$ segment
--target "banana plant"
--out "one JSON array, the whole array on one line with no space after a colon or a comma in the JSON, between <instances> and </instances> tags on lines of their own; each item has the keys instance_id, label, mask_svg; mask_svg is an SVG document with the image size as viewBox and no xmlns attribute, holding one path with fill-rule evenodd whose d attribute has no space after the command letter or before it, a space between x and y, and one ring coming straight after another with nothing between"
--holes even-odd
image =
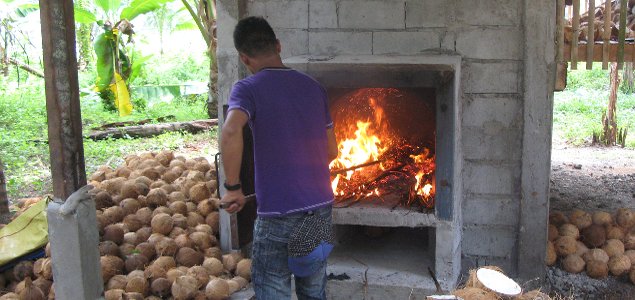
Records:
<instances>
[{"instance_id":1,"label":"banana plant","mask_svg":"<svg viewBox=\"0 0 635 300\"><path fill-rule=\"evenodd\" d=\"M79 23L95 23L101 27L103 31L95 37L94 47L97 58L96 68L97 70L96 89L106 106L118 110L120 116L125 116L131 114L133 108L130 99L129 84L140 71L142 64L150 57L134 57L133 52L133 45L134 25L130 22L140 15L159 9L164 4L175 0L131 0L127 6L122 6L122 0L94 0L94 4L101 12L100 16L80 7L75 7L75 21Z\"/></svg>"}]
</instances>

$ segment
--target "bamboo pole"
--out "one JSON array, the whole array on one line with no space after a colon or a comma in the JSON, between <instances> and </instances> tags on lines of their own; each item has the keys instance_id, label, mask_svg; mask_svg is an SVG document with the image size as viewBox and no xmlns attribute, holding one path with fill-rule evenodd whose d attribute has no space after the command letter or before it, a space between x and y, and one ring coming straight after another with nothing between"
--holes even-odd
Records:
<instances>
[{"instance_id":1,"label":"bamboo pole","mask_svg":"<svg viewBox=\"0 0 635 300\"><path fill-rule=\"evenodd\" d=\"M557 11L556 9L557 18L556 23L557 27L557 31L556 33L558 48L556 60L559 63L564 61L564 24L565 0L557 0Z\"/></svg>"},{"instance_id":2,"label":"bamboo pole","mask_svg":"<svg viewBox=\"0 0 635 300\"><path fill-rule=\"evenodd\" d=\"M611 1L607 0L605 3L604 16L604 25L603 44L602 67L605 71L609 66L608 59L609 61L609 56L610 38L611 32L612 10Z\"/></svg>"},{"instance_id":3,"label":"bamboo pole","mask_svg":"<svg viewBox=\"0 0 635 300\"><path fill-rule=\"evenodd\" d=\"M572 61L571 68L573 70L577 70L578 58L578 49L579 43L580 27L579 29L580 21L580 0L573 0L573 19L572 30L573 34L572 34L571 57L571 63Z\"/></svg>"},{"instance_id":4,"label":"bamboo pole","mask_svg":"<svg viewBox=\"0 0 635 300\"><path fill-rule=\"evenodd\" d=\"M595 19L595 0L589 0L588 3L589 6L587 12L587 45L594 45L595 41L594 37L595 33L594 23ZM587 47L587 51L586 70L592 70L593 64L593 51L594 47Z\"/></svg>"},{"instance_id":5,"label":"bamboo pole","mask_svg":"<svg viewBox=\"0 0 635 300\"><path fill-rule=\"evenodd\" d=\"M627 1L620 1L620 17L619 28L617 58L617 66L618 70L623 69L624 57L624 49L625 41L626 25L627 5Z\"/></svg>"}]
</instances>

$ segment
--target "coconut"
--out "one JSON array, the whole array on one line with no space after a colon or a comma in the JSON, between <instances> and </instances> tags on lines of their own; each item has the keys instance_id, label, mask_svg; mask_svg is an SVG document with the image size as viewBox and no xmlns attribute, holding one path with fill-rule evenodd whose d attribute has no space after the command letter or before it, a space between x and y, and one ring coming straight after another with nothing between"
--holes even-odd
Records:
<instances>
[{"instance_id":1,"label":"coconut","mask_svg":"<svg viewBox=\"0 0 635 300\"><path fill-rule=\"evenodd\" d=\"M169 166L171 161L174 159L174 154L170 151L165 150L158 153L155 157L156 160L164 166Z\"/></svg>"},{"instance_id":2,"label":"coconut","mask_svg":"<svg viewBox=\"0 0 635 300\"><path fill-rule=\"evenodd\" d=\"M554 244L556 251L557 255L563 257L572 254L576 253L577 247L576 239L570 236L561 236L556 240Z\"/></svg>"},{"instance_id":3,"label":"coconut","mask_svg":"<svg viewBox=\"0 0 635 300\"><path fill-rule=\"evenodd\" d=\"M160 213L153 217L151 221L151 225L153 233L160 233L164 235L165 235L169 234L173 227L173 221L170 215L164 213Z\"/></svg>"},{"instance_id":4,"label":"coconut","mask_svg":"<svg viewBox=\"0 0 635 300\"><path fill-rule=\"evenodd\" d=\"M45 299L45 295L44 294L38 287L34 285L31 279L32 278L26 277L24 281L25 281L25 285L23 289L18 293L19 297L19 299L24 300L41 300Z\"/></svg>"},{"instance_id":5,"label":"coconut","mask_svg":"<svg viewBox=\"0 0 635 300\"><path fill-rule=\"evenodd\" d=\"M570 223L574 225L580 229L583 229L589 226L593 223L592 216L588 213L584 211L577 209L570 214L569 219Z\"/></svg>"},{"instance_id":6,"label":"coconut","mask_svg":"<svg viewBox=\"0 0 635 300\"><path fill-rule=\"evenodd\" d=\"M117 223L122 221L125 215L125 214L122 208L118 206L111 206L113 207L106 208L103 213L109 221L110 225L111 224Z\"/></svg>"},{"instance_id":7,"label":"coconut","mask_svg":"<svg viewBox=\"0 0 635 300\"><path fill-rule=\"evenodd\" d=\"M607 263L595 260L589 260L591 261L587 261L586 268L586 272L588 276L592 278L599 279L607 277L609 272Z\"/></svg>"},{"instance_id":8,"label":"coconut","mask_svg":"<svg viewBox=\"0 0 635 300\"><path fill-rule=\"evenodd\" d=\"M153 167L148 167L144 169L143 169L141 173L144 176L154 181L160 179L162 174Z\"/></svg>"},{"instance_id":9,"label":"coconut","mask_svg":"<svg viewBox=\"0 0 635 300\"><path fill-rule=\"evenodd\" d=\"M155 188L150 190L146 197L147 197L147 202L151 205L156 207L157 206L163 206L167 204L168 198L167 194L164 189L159 188Z\"/></svg>"},{"instance_id":10,"label":"coconut","mask_svg":"<svg viewBox=\"0 0 635 300\"><path fill-rule=\"evenodd\" d=\"M145 225L149 225L151 224L152 216L152 211L151 209L147 207L143 207L136 211L136 213L135 213L141 222Z\"/></svg>"},{"instance_id":11,"label":"coconut","mask_svg":"<svg viewBox=\"0 0 635 300\"><path fill-rule=\"evenodd\" d=\"M493 293L483 290L484 289L470 287L466 287L466 288L455 290L452 294L458 297L463 299L478 300L495 300L499 298Z\"/></svg>"},{"instance_id":12,"label":"coconut","mask_svg":"<svg viewBox=\"0 0 635 300\"><path fill-rule=\"evenodd\" d=\"M212 248L205 249L204 254L207 257L213 257L219 259L217 260L222 260L222 252L220 248L218 247L210 247Z\"/></svg>"},{"instance_id":13,"label":"coconut","mask_svg":"<svg viewBox=\"0 0 635 300\"><path fill-rule=\"evenodd\" d=\"M148 226L143 226L145 227L140 228L136 231L138 239L142 242L144 242L148 240L152 233L152 228Z\"/></svg>"},{"instance_id":14,"label":"coconut","mask_svg":"<svg viewBox=\"0 0 635 300\"><path fill-rule=\"evenodd\" d=\"M115 178L109 179L102 181L102 189L108 192L111 196L114 195L119 194L122 186L126 179L121 177L117 177Z\"/></svg>"},{"instance_id":15,"label":"coconut","mask_svg":"<svg viewBox=\"0 0 635 300\"><path fill-rule=\"evenodd\" d=\"M241 289L245 287L249 284L249 281L244 278L243 278L239 276L235 276L232 280L238 283Z\"/></svg>"},{"instance_id":16,"label":"coconut","mask_svg":"<svg viewBox=\"0 0 635 300\"><path fill-rule=\"evenodd\" d=\"M211 169L211 165L206 161L201 161L194 165L193 169L198 171L204 174L210 170Z\"/></svg>"},{"instance_id":17,"label":"coconut","mask_svg":"<svg viewBox=\"0 0 635 300\"><path fill-rule=\"evenodd\" d=\"M187 218L183 215L179 213L175 213L172 217L174 225L174 227L182 228L183 229L187 229L188 227Z\"/></svg>"},{"instance_id":18,"label":"coconut","mask_svg":"<svg viewBox=\"0 0 635 300\"><path fill-rule=\"evenodd\" d=\"M164 206L161 206L157 207L153 210L152 215L153 217L157 215L162 213L165 214L172 215L173 213L168 207Z\"/></svg>"},{"instance_id":19,"label":"coconut","mask_svg":"<svg viewBox=\"0 0 635 300\"><path fill-rule=\"evenodd\" d=\"M197 206L194 202L186 202L187 210L188 208L188 213L191 212L196 212Z\"/></svg>"},{"instance_id":20,"label":"coconut","mask_svg":"<svg viewBox=\"0 0 635 300\"><path fill-rule=\"evenodd\" d=\"M226 280L227 283L229 287L229 293L230 295L234 293L239 290L241 289L240 284L236 281L232 279L228 279L230 280Z\"/></svg>"},{"instance_id":21,"label":"coconut","mask_svg":"<svg viewBox=\"0 0 635 300\"><path fill-rule=\"evenodd\" d=\"M111 256L107 255L108 256L102 256L100 259L102 278L105 283L109 281L113 276L122 274L124 267L124 261L120 258L115 256Z\"/></svg>"},{"instance_id":22,"label":"coconut","mask_svg":"<svg viewBox=\"0 0 635 300\"><path fill-rule=\"evenodd\" d=\"M217 190L217 181L215 180L210 180L205 182L207 188L208 188L211 192L212 190L213 196Z\"/></svg>"},{"instance_id":23,"label":"coconut","mask_svg":"<svg viewBox=\"0 0 635 300\"><path fill-rule=\"evenodd\" d=\"M38 273L35 273L37 276L48 280L52 280L53 278L52 262L51 258L44 258L41 265L41 268Z\"/></svg>"},{"instance_id":24,"label":"coconut","mask_svg":"<svg viewBox=\"0 0 635 300\"><path fill-rule=\"evenodd\" d=\"M160 188L168 183L164 182L166 181L161 180L157 180L151 184L150 189ZM155 167L155 169L161 173L162 172L157 169ZM158 168L160 167L156 167Z\"/></svg>"},{"instance_id":25,"label":"coconut","mask_svg":"<svg viewBox=\"0 0 635 300\"><path fill-rule=\"evenodd\" d=\"M186 274L187 273L177 268L172 268L174 269L170 269L166 274L166 278L170 283L171 286L172 284L176 279L177 278Z\"/></svg>"},{"instance_id":26,"label":"coconut","mask_svg":"<svg viewBox=\"0 0 635 300\"><path fill-rule=\"evenodd\" d=\"M107 290L104 295L105 296L105 300L119 300L123 299L123 296L125 292L123 289L115 289L111 290Z\"/></svg>"},{"instance_id":27,"label":"coconut","mask_svg":"<svg viewBox=\"0 0 635 300\"><path fill-rule=\"evenodd\" d=\"M187 275L195 277L197 279L199 286L204 286L208 283L210 279L210 275L207 270L207 269L199 265L195 266L193 266L189 268L186 274Z\"/></svg>"},{"instance_id":28,"label":"coconut","mask_svg":"<svg viewBox=\"0 0 635 300\"><path fill-rule=\"evenodd\" d=\"M189 193L190 199L196 203L198 203L210 197L211 196L211 192L210 191L207 187L205 183L199 183L197 184L196 184L190 188Z\"/></svg>"},{"instance_id":29,"label":"coconut","mask_svg":"<svg viewBox=\"0 0 635 300\"><path fill-rule=\"evenodd\" d=\"M168 207L173 213L178 214L176 213L183 215L187 214L188 210L187 211L187 206L185 202L180 200L178 200L170 203Z\"/></svg>"},{"instance_id":30,"label":"coconut","mask_svg":"<svg viewBox=\"0 0 635 300\"><path fill-rule=\"evenodd\" d=\"M170 233L169 237L171 238L175 238L182 234L186 234L188 233L186 229L179 227L174 227L172 231Z\"/></svg>"},{"instance_id":31,"label":"coconut","mask_svg":"<svg viewBox=\"0 0 635 300\"><path fill-rule=\"evenodd\" d=\"M124 197L125 198L135 198L139 196L139 194L137 190L136 181L133 179L124 182L121 186L120 196Z\"/></svg>"},{"instance_id":32,"label":"coconut","mask_svg":"<svg viewBox=\"0 0 635 300\"><path fill-rule=\"evenodd\" d=\"M140 183L142 183L149 187L152 183L154 181L145 176L141 175L141 176L135 178L135 182Z\"/></svg>"},{"instance_id":33,"label":"coconut","mask_svg":"<svg viewBox=\"0 0 635 300\"><path fill-rule=\"evenodd\" d=\"M147 266L149 261L148 258L143 255L139 254L134 254L127 256L125 262L125 268L128 273L134 270L143 270Z\"/></svg>"},{"instance_id":34,"label":"coconut","mask_svg":"<svg viewBox=\"0 0 635 300\"><path fill-rule=\"evenodd\" d=\"M135 185L137 192L140 195L137 197L141 202L142 197L145 197L149 192L150 190L149 185L148 185L143 182L135 182ZM142 198L144 199L146 198ZM145 202L144 203L145 205Z\"/></svg>"},{"instance_id":35,"label":"coconut","mask_svg":"<svg viewBox=\"0 0 635 300\"><path fill-rule=\"evenodd\" d=\"M608 240L604 246L601 248L609 255L607 256L611 257L624 254L625 250L624 244L620 240L612 239L613 240Z\"/></svg>"},{"instance_id":36,"label":"coconut","mask_svg":"<svg viewBox=\"0 0 635 300\"><path fill-rule=\"evenodd\" d=\"M551 241L555 241L559 236L559 232L557 227L551 224L549 224L548 229L548 240Z\"/></svg>"},{"instance_id":37,"label":"coconut","mask_svg":"<svg viewBox=\"0 0 635 300\"><path fill-rule=\"evenodd\" d=\"M229 291L229 285L224 279L216 278L209 282L205 288L205 294L208 299L215 300L220 300L228 298L230 294Z\"/></svg>"},{"instance_id":38,"label":"coconut","mask_svg":"<svg viewBox=\"0 0 635 300\"><path fill-rule=\"evenodd\" d=\"M585 267L585 263L583 259L579 256L574 254L570 255L568 255L563 261L563 265L565 270L570 273L579 273L583 271Z\"/></svg>"},{"instance_id":39,"label":"coconut","mask_svg":"<svg viewBox=\"0 0 635 300\"><path fill-rule=\"evenodd\" d=\"M127 292L122 295L122 300L144 300L144 295L140 293L134 292Z\"/></svg>"},{"instance_id":40,"label":"coconut","mask_svg":"<svg viewBox=\"0 0 635 300\"><path fill-rule=\"evenodd\" d=\"M161 240L165 238L166 238L166 236L162 234L158 233L152 233L148 240L147 240L150 244L155 245Z\"/></svg>"},{"instance_id":41,"label":"coconut","mask_svg":"<svg viewBox=\"0 0 635 300\"><path fill-rule=\"evenodd\" d=\"M151 294L160 297L166 297L170 295L170 292L172 284L168 279L164 278L158 278L154 280L153 280L151 284Z\"/></svg>"},{"instance_id":42,"label":"coconut","mask_svg":"<svg viewBox=\"0 0 635 300\"><path fill-rule=\"evenodd\" d=\"M203 262L202 266L207 269L208 273L213 276L218 276L223 273L224 269L224 267L222 263L219 259L212 257L206 257Z\"/></svg>"},{"instance_id":43,"label":"coconut","mask_svg":"<svg viewBox=\"0 0 635 300\"><path fill-rule=\"evenodd\" d=\"M616 255L610 258L610 259L608 263L609 271L615 276L619 276L626 273L630 270L632 265L630 260L627 256L622 254L623 255Z\"/></svg>"},{"instance_id":44,"label":"coconut","mask_svg":"<svg viewBox=\"0 0 635 300\"><path fill-rule=\"evenodd\" d=\"M198 224L194 229L195 232L202 232L210 235L214 235L214 233L211 227L212 226L210 226L206 224Z\"/></svg>"},{"instance_id":45,"label":"coconut","mask_svg":"<svg viewBox=\"0 0 635 300\"><path fill-rule=\"evenodd\" d=\"M166 184L162 186L161 185L161 190L162 188L165 192L165 193L169 195L171 193L177 190L177 187L172 184ZM169 197L168 200L169 202Z\"/></svg>"},{"instance_id":46,"label":"coconut","mask_svg":"<svg viewBox=\"0 0 635 300\"><path fill-rule=\"evenodd\" d=\"M89 180L92 181L96 181L100 182L105 180L105 176L106 172L98 170L90 176Z\"/></svg>"},{"instance_id":47,"label":"coconut","mask_svg":"<svg viewBox=\"0 0 635 300\"><path fill-rule=\"evenodd\" d=\"M129 215L134 214L141 208L141 206L139 202L136 198L124 198L119 204L119 205L122 209L125 215Z\"/></svg>"},{"instance_id":48,"label":"coconut","mask_svg":"<svg viewBox=\"0 0 635 300\"><path fill-rule=\"evenodd\" d=\"M575 225L571 224L564 224L560 226L559 231L559 235L562 236L570 236L576 239L578 239L580 232L578 228Z\"/></svg>"},{"instance_id":49,"label":"coconut","mask_svg":"<svg viewBox=\"0 0 635 300\"><path fill-rule=\"evenodd\" d=\"M191 248L184 247L179 249L176 256L176 260L179 265L182 265L187 267L191 267L195 265L202 265L204 257L203 254Z\"/></svg>"},{"instance_id":50,"label":"coconut","mask_svg":"<svg viewBox=\"0 0 635 300\"><path fill-rule=\"evenodd\" d=\"M184 300L192 298L196 292L199 288L197 279L191 276L186 275L178 277L173 284L171 288L171 292L175 300Z\"/></svg>"},{"instance_id":51,"label":"coconut","mask_svg":"<svg viewBox=\"0 0 635 300\"><path fill-rule=\"evenodd\" d=\"M552 298L548 295L544 293L543 293L539 290L531 290L533 291L526 292L519 296L513 299L520 300L551 300Z\"/></svg>"},{"instance_id":52,"label":"coconut","mask_svg":"<svg viewBox=\"0 0 635 300\"><path fill-rule=\"evenodd\" d=\"M135 232L144 226L144 224L139 218L136 214L129 214L124 218L123 222L127 229L132 232Z\"/></svg>"},{"instance_id":53,"label":"coconut","mask_svg":"<svg viewBox=\"0 0 635 300\"><path fill-rule=\"evenodd\" d=\"M124 258L134 253L135 251L135 245L130 244L126 243L123 243L123 244L119 246L120 256L120 257Z\"/></svg>"},{"instance_id":54,"label":"coconut","mask_svg":"<svg viewBox=\"0 0 635 300\"><path fill-rule=\"evenodd\" d=\"M176 263L173 257L167 256L162 256L158 258L147 267L144 272L146 278L153 280L157 278L165 278L168 270L176 267Z\"/></svg>"},{"instance_id":55,"label":"coconut","mask_svg":"<svg viewBox=\"0 0 635 300\"><path fill-rule=\"evenodd\" d=\"M617 226L608 225L607 227L606 225L606 238L609 239L615 239L620 240L624 239L625 235L624 231L621 227Z\"/></svg>"},{"instance_id":56,"label":"coconut","mask_svg":"<svg viewBox=\"0 0 635 300\"><path fill-rule=\"evenodd\" d=\"M126 275L116 275L111 278L110 279L106 285L105 289L107 290L120 289L125 289L128 279Z\"/></svg>"},{"instance_id":57,"label":"coconut","mask_svg":"<svg viewBox=\"0 0 635 300\"><path fill-rule=\"evenodd\" d=\"M188 179L186 179L180 184L181 188L182 189L180 189L186 197L187 198L191 200L190 191L193 186L199 183L199 182L194 180ZM175 183L180 181L176 180Z\"/></svg>"},{"instance_id":58,"label":"coconut","mask_svg":"<svg viewBox=\"0 0 635 300\"><path fill-rule=\"evenodd\" d=\"M582 241L589 247L594 248L601 247L605 243L606 239L606 232L603 226L594 224L582 230Z\"/></svg>"},{"instance_id":59,"label":"coconut","mask_svg":"<svg viewBox=\"0 0 635 300\"><path fill-rule=\"evenodd\" d=\"M576 252L575 254L581 257L587 252L589 251L589 249L583 242L579 241L577 241L576 246Z\"/></svg>"},{"instance_id":60,"label":"coconut","mask_svg":"<svg viewBox=\"0 0 635 300\"><path fill-rule=\"evenodd\" d=\"M201 201L200 201L197 206L197 211L201 216L205 217L211 213L211 212L219 210L215 203L210 199L206 199Z\"/></svg>"},{"instance_id":61,"label":"coconut","mask_svg":"<svg viewBox=\"0 0 635 300\"><path fill-rule=\"evenodd\" d=\"M632 227L635 226L635 212L633 212L633 210L626 208L619 208L617 212L616 220L617 224L621 226L623 228L627 228L627 229Z\"/></svg>"},{"instance_id":62,"label":"coconut","mask_svg":"<svg viewBox=\"0 0 635 300\"><path fill-rule=\"evenodd\" d=\"M143 295L147 295L149 291L149 286L148 281L144 278L138 277L134 277L129 279L126 285L125 291L128 293L139 293Z\"/></svg>"},{"instance_id":63,"label":"coconut","mask_svg":"<svg viewBox=\"0 0 635 300\"><path fill-rule=\"evenodd\" d=\"M194 244L190 238L185 234L180 234L174 239L176 243L179 248L185 248L185 247L189 248L193 248L194 246Z\"/></svg>"},{"instance_id":64,"label":"coconut","mask_svg":"<svg viewBox=\"0 0 635 300\"><path fill-rule=\"evenodd\" d=\"M597 211L593 213L592 217L593 223L597 225L604 226L609 225L613 223L613 219L610 213L603 211Z\"/></svg>"},{"instance_id":65,"label":"coconut","mask_svg":"<svg viewBox=\"0 0 635 300\"><path fill-rule=\"evenodd\" d=\"M144 242L139 244L135 247L135 251L139 253L141 255L145 257L150 261L151 260L155 257L156 253L155 246L147 242Z\"/></svg>"},{"instance_id":66,"label":"coconut","mask_svg":"<svg viewBox=\"0 0 635 300\"><path fill-rule=\"evenodd\" d=\"M169 167L173 168L176 167L180 167L184 169L186 168L184 163L185 159L182 160L177 157L176 157L170 162Z\"/></svg>"},{"instance_id":67,"label":"coconut","mask_svg":"<svg viewBox=\"0 0 635 300\"><path fill-rule=\"evenodd\" d=\"M189 238L194 242L196 250L200 250L202 251L215 245L212 239L212 237L202 232L192 232L189 236Z\"/></svg>"},{"instance_id":68,"label":"coconut","mask_svg":"<svg viewBox=\"0 0 635 300\"><path fill-rule=\"evenodd\" d=\"M213 211L215 212L212 212L206 216L205 223L209 225L212 229L214 233L218 233L219 231L219 214L217 211Z\"/></svg>"},{"instance_id":69,"label":"coconut","mask_svg":"<svg viewBox=\"0 0 635 300\"><path fill-rule=\"evenodd\" d=\"M176 243L173 239L169 238L164 238L155 243L155 250L158 256L173 256L177 253L178 247Z\"/></svg>"},{"instance_id":70,"label":"coconut","mask_svg":"<svg viewBox=\"0 0 635 300\"><path fill-rule=\"evenodd\" d=\"M140 241L138 241L138 238L136 232L128 232L124 234L124 243L126 243L131 244L136 246Z\"/></svg>"},{"instance_id":71,"label":"coconut","mask_svg":"<svg viewBox=\"0 0 635 300\"><path fill-rule=\"evenodd\" d=\"M238 262L243 258L241 254L239 253L230 253L222 256L222 261L225 269L233 273L236 269Z\"/></svg>"},{"instance_id":72,"label":"coconut","mask_svg":"<svg viewBox=\"0 0 635 300\"><path fill-rule=\"evenodd\" d=\"M21 281L28 277L28 278L32 278L34 276L33 269L33 262L31 261L21 261L14 266L13 271L13 276L17 281Z\"/></svg>"},{"instance_id":73,"label":"coconut","mask_svg":"<svg viewBox=\"0 0 635 300\"><path fill-rule=\"evenodd\" d=\"M48 295L50 291L51 287L53 283L51 280L49 280L40 277L33 281L33 284L37 287L42 291L44 295Z\"/></svg>"},{"instance_id":74,"label":"coconut","mask_svg":"<svg viewBox=\"0 0 635 300\"><path fill-rule=\"evenodd\" d=\"M185 203L186 201L186 199L185 194L179 191L174 191L169 194L169 202L171 202L171 203L179 201Z\"/></svg>"},{"instance_id":75,"label":"coconut","mask_svg":"<svg viewBox=\"0 0 635 300\"><path fill-rule=\"evenodd\" d=\"M632 231L627 233L626 233L623 239L625 248L627 250L635 250L635 230Z\"/></svg>"},{"instance_id":76,"label":"coconut","mask_svg":"<svg viewBox=\"0 0 635 300\"><path fill-rule=\"evenodd\" d=\"M583 256L583 258L588 265L591 260L593 260L598 261L607 264L609 260L609 256L608 255L604 250L596 248L597 249L591 249L586 253Z\"/></svg>"},{"instance_id":77,"label":"coconut","mask_svg":"<svg viewBox=\"0 0 635 300\"><path fill-rule=\"evenodd\" d=\"M199 162L193 159L187 159L184 164L187 169L192 170L193 170L195 166L195 165Z\"/></svg>"},{"instance_id":78,"label":"coconut","mask_svg":"<svg viewBox=\"0 0 635 300\"><path fill-rule=\"evenodd\" d=\"M167 183L173 183L178 177L179 179L180 174L171 170L169 170L165 172L161 178L161 179Z\"/></svg>"},{"instance_id":79,"label":"coconut","mask_svg":"<svg viewBox=\"0 0 635 300\"><path fill-rule=\"evenodd\" d=\"M547 249L546 253L545 262L547 266L551 266L554 265L557 259L557 254L554 246L552 242L548 240L547 245Z\"/></svg>"},{"instance_id":80,"label":"coconut","mask_svg":"<svg viewBox=\"0 0 635 300\"><path fill-rule=\"evenodd\" d=\"M250 280L251 276L251 266L252 262L251 259L243 259L238 262L238 263L236 267L236 275L238 275L248 280Z\"/></svg>"},{"instance_id":81,"label":"coconut","mask_svg":"<svg viewBox=\"0 0 635 300\"><path fill-rule=\"evenodd\" d=\"M569 220L567 216L563 213L559 211L554 211L550 213L549 218L549 223L557 227L558 227L569 222Z\"/></svg>"},{"instance_id":82,"label":"coconut","mask_svg":"<svg viewBox=\"0 0 635 300\"><path fill-rule=\"evenodd\" d=\"M133 270L126 276L129 278L137 277L144 278L145 278L145 275L144 270Z\"/></svg>"},{"instance_id":83,"label":"coconut","mask_svg":"<svg viewBox=\"0 0 635 300\"><path fill-rule=\"evenodd\" d=\"M628 250L623 254L626 256L630 259L632 265L635 266L635 250Z\"/></svg>"},{"instance_id":84,"label":"coconut","mask_svg":"<svg viewBox=\"0 0 635 300\"><path fill-rule=\"evenodd\" d=\"M104 191L101 191L96 194L94 198L95 200L95 205L97 210L100 210L114 205L114 203L111 196L108 192Z\"/></svg>"},{"instance_id":85,"label":"coconut","mask_svg":"<svg viewBox=\"0 0 635 300\"><path fill-rule=\"evenodd\" d=\"M110 224L110 220L102 213L103 214L98 214L96 215L97 225L99 233L99 235L103 235L103 234L105 227L109 225Z\"/></svg>"}]
</instances>

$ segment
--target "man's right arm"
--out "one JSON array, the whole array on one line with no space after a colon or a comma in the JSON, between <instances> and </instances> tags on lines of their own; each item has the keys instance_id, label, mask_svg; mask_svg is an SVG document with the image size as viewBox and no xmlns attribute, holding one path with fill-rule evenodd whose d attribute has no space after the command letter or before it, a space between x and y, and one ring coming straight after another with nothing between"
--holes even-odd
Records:
<instances>
[{"instance_id":1,"label":"man's right arm","mask_svg":"<svg viewBox=\"0 0 635 300\"><path fill-rule=\"evenodd\" d=\"M229 185L234 185L239 183L240 169L242 160L243 148L243 128L248 120L248 115L243 111L239 109L235 109L229 111L226 119L221 131L221 155L223 163L223 168L225 172L225 182ZM241 189L236 191L226 191L222 198L221 202L226 203L235 203L226 208L227 212L232 213L239 211L244 206L244 195Z\"/></svg>"}]
</instances>

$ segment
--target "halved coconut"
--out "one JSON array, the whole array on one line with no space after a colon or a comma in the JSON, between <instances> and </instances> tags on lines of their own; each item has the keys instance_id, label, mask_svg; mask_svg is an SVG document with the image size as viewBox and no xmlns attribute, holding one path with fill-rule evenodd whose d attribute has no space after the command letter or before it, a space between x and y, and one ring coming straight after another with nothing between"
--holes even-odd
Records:
<instances>
[{"instance_id":1,"label":"halved coconut","mask_svg":"<svg viewBox=\"0 0 635 300\"><path fill-rule=\"evenodd\" d=\"M488 289L493 291L499 294L510 296L516 296L521 294L522 290L520 286L514 281L502 273L497 271L485 268L481 268L477 270L477 277L480 282Z\"/></svg>"}]
</instances>

